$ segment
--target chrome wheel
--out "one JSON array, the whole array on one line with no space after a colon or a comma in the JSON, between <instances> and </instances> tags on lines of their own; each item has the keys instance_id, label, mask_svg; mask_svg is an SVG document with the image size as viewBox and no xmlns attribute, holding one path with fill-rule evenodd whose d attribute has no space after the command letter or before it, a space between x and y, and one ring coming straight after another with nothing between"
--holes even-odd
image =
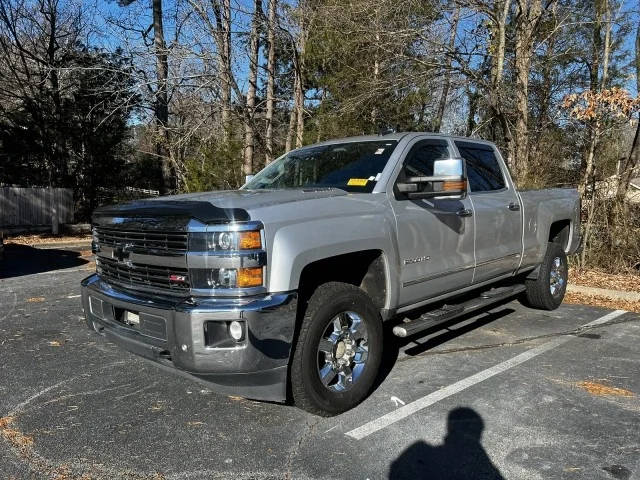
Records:
<instances>
[{"instance_id":1,"label":"chrome wheel","mask_svg":"<svg viewBox=\"0 0 640 480\"><path fill-rule=\"evenodd\" d=\"M565 276L566 272L566 267L560 257L555 257L552 262L550 273L550 291L551 295L555 297L560 295L566 282Z\"/></svg>"},{"instance_id":2,"label":"chrome wheel","mask_svg":"<svg viewBox=\"0 0 640 480\"><path fill-rule=\"evenodd\" d=\"M340 392L348 390L357 382L365 368L368 357L368 334L366 325L361 316L351 311L345 311L335 316L328 324L320 340L318 348L317 370L320 380L325 387L333 391Z\"/></svg>"}]
</instances>

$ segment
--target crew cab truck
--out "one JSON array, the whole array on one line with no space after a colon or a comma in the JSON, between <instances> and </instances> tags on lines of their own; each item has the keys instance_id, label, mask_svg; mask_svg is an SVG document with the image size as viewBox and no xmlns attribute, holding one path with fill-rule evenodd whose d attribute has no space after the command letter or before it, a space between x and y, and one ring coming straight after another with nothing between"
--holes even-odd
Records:
<instances>
[{"instance_id":1,"label":"crew cab truck","mask_svg":"<svg viewBox=\"0 0 640 480\"><path fill-rule=\"evenodd\" d=\"M301 408L322 415L338 414L360 403L373 387L383 355L384 330L405 338L473 310L519 294L532 307L555 310L561 303L567 286L567 255L579 250L580 201L576 189L517 191L498 149L491 142L427 133L399 133L328 141L289 152L266 167L240 189L157 198L97 209L93 216L93 247L98 271L82 281L82 300L88 326L126 349L179 372L205 380L221 391L256 399L283 401L290 399ZM383 329L383 322L394 322L393 328Z\"/></svg>"}]
</instances>

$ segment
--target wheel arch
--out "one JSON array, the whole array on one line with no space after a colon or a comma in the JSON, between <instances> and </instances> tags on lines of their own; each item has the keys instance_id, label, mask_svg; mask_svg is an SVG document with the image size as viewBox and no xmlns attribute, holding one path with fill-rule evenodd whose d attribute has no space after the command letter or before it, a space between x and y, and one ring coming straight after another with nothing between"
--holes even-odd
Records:
<instances>
[{"instance_id":1,"label":"wheel arch","mask_svg":"<svg viewBox=\"0 0 640 480\"><path fill-rule=\"evenodd\" d=\"M390 295L390 278L388 270L388 261L383 251L379 249L360 250L315 260L305 265L300 274L298 285L301 296L310 295L319 285L332 281L336 281L351 284L360 288L369 295L377 309L383 310L388 307Z\"/></svg>"}]
</instances>

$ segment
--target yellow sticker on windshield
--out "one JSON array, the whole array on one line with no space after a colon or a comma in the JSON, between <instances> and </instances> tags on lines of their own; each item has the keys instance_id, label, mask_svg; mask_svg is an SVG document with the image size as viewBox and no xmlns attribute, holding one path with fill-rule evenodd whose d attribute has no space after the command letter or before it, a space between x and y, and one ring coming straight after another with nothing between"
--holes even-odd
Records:
<instances>
[{"instance_id":1,"label":"yellow sticker on windshield","mask_svg":"<svg viewBox=\"0 0 640 480\"><path fill-rule=\"evenodd\" d=\"M368 182L368 179L350 178L347 184L349 186L366 186Z\"/></svg>"}]
</instances>

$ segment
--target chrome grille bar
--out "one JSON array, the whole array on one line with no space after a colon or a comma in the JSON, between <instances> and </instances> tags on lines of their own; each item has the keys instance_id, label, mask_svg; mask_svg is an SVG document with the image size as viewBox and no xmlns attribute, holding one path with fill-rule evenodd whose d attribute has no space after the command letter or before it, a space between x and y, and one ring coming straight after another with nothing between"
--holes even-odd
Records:
<instances>
[{"instance_id":1,"label":"chrome grille bar","mask_svg":"<svg viewBox=\"0 0 640 480\"><path fill-rule=\"evenodd\" d=\"M188 236L186 232L169 232L147 231L140 230L134 231L121 230L102 226L95 226L94 230L97 242L100 245L115 247L120 245L126 244L131 246L131 251L142 253L163 254L182 254L187 252L188 246Z\"/></svg>"},{"instance_id":2,"label":"chrome grille bar","mask_svg":"<svg viewBox=\"0 0 640 480\"><path fill-rule=\"evenodd\" d=\"M167 267L138 264L127 264L102 257L96 257L97 272L106 282L134 289L139 289L153 291L162 291L170 294L181 295L189 294L190 288L190 284L188 270L184 268ZM172 275L183 277L185 281L180 281L170 280Z\"/></svg>"}]
</instances>

